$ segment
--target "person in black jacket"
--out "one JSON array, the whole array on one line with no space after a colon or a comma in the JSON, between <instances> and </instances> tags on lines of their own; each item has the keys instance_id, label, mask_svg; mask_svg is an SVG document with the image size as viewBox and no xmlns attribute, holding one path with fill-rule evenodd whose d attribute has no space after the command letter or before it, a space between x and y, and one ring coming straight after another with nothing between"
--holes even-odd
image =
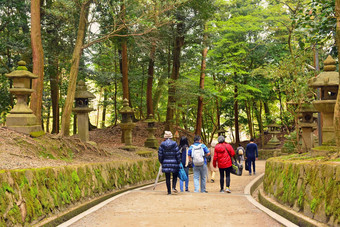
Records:
<instances>
[{"instance_id":1,"label":"person in black jacket","mask_svg":"<svg viewBox=\"0 0 340 227\"><path fill-rule=\"evenodd\" d=\"M186 174L188 178L187 179L185 182L185 191L188 192L189 192L188 187L189 183L189 179L188 175L189 171L189 164L188 149L189 145L187 137L183 136L182 136L180 140L179 149L180 149L181 157L181 161L184 168ZM182 193L183 191L183 185L184 183L181 179L180 182L180 189Z\"/></svg>"},{"instance_id":2,"label":"person in black jacket","mask_svg":"<svg viewBox=\"0 0 340 227\"><path fill-rule=\"evenodd\" d=\"M164 135L164 139L165 139L161 144L158 151L158 159L162 166L162 172L165 173L166 178L166 182L168 195L171 194L171 186L170 184L171 172L173 177L172 182L172 192L176 194L178 191L176 190L176 186L179 169L179 165L181 161L181 157L179 149L177 143L171 139L173 137L171 132L169 131L165 131Z\"/></svg>"}]
</instances>

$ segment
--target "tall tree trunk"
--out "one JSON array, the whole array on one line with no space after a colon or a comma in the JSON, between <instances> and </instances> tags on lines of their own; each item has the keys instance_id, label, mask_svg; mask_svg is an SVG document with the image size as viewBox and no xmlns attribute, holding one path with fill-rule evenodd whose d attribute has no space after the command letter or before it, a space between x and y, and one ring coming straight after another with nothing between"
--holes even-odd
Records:
<instances>
[{"instance_id":1,"label":"tall tree trunk","mask_svg":"<svg viewBox=\"0 0 340 227\"><path fill-rule=\"evenodd\" d=\"M235 84L234 93L234 108L235 124L235 139L236 139L235 143L238 144L240 143L239 128L239 123L238 119L239 115L238 110L238 99L237 101L238 95L238 88L237 84ZM235 76L236 78L236 75Z\"/></svg>"},{"instance_id":2,"label":"tall tree trunk","mask_svg":"<svg viewBox=\"0 0 340 227\"><path fill-rule=\"evenodd\" d=\"M254 105L255 113L259 127L259 132L261 136L261 147L265 146L264 145L264 134L262 118L262 101L259 101L259 106L260 104L259 108L260 107L258 111L257 104L255 101Z\"/></svg>"},{"instance_id":3,"label":"tall tree trunk","mask_svg":"<svg viewBox=\"0 0 340 227\"><path fill-rule=\"evenodd\" d=\"M62 117L62 121L61 134L65 136L69 136L70 126L70 120L75 93L80 60L82 53L82 48L84 41L85 34L87 27L86 23L89 11L89 6L92 0L88 0L81 5L80 17L79 18L79 23L76 42L75 45L71 62L71 67L69 80L66 101L65 99L65 104Z\"/></svg>"},{"instance_id":4,"label":"tall tree trunk","mask_svg":"<svg viewBox=\"0 0 340 227\"><path fill-rule=\"evenodd\" d=\"M42 102L43 90L44 66L44 56L41 37L41 31L40 8L40 0L31 0L31 41L33 60L33 73L39 77L37 79L32 81L32 87L34 91L31 96L31 102L30 106L37 118L40 125L41 119Z\"/></svg>"},{"instance_id":5,"label":"tall tree trunk","mask_svg":"<svg viewBox=\"0 0 340 227\"><path fill-rule=\"evenodd\" d=\"M334 111L334 125L336 141L336 144L338 148L338 153L340 150L339 151L340 147L340 87L339 85L336 103ZM336 0L335 3L335 9L337 25L336 26L336 42L338 50L338 59L340 59L340 0ZM340 80L340 74L339 76L339 82Z\"/></svg>"},{"instance_id":6,"label":"tall tree trunk","mask_svg":"<svg viewBox=\"0 0 340 227\"><path fill-rule=\"evenodd\" d=\"M263 105L264 103L265 117L266 115L266 120L267 124L268 122L270 123L272 123L268 121L270 120L270 111L269 107L268 102L264 102Z\"/></svg>"},{"instance_id":7,"label":"tall tree trunk","mask_svg":"<svg viewBox=\"0 0 340 227\"><path fill-rule=\"evenodd\" d=\"M52 134L56 134L59 133L59 71L58 67L59 67L58 57L54 58L56 59L49 59L50 70L49 71L50 83L51 91L52 111L53 118L52 125Z\"/></svg>"},{"instance_id":8,"label":"tall tree trunk","mask_svg":"<svg viewBox=\"0 0 340 227\"><path fill-rule=\"evenodd\" d=\"M103 102L103 106L102 117L101 128L105 128L106 126L105 127L106 116L107 104L108 94L107 89L108 88L104 87L104 93Z\"/></svg>"},{"instance_id":9,"label":"tall tree trunk","mask_svg":"<svg viewBox=\"0 0 340 227\"><path fill-rule=\"evenodd\" d=\"M250 101L246 101L245 105L246 107L246 112L248 124L249 132L251 139L253 136L253 122L251 112L251 104L252 100Z\"/></svg>"},{"instance_id":10,"label":"tall tree trunk","mask_svg":"<svg viewBox=\"0 0 340 227\"><path fill-rule=\"evenodd\" d=\"M206 67L206 59L208 51L207 43L206 25L204 29L203 42L202 59L201 63L200 80L200 86L199 84L200 90L204 90L205 73ZM199 96L198 99L197 117L196 120L196 127L195 134L197 135L201 135L202 123L203 103L203 96Z\"/></svg>"},{"instance_id":11,"label":"tall tree trunk","mask_svg":"<svg viewBox=\"0 0 340 227\"><path fill-rule=\"evenodd\" d=\"M177 36L175 39L175 41L173 53L173 64L171 77L169 81L168 98L167 114L166 119L165 129L171 131L172 129L173 120L176 107L176 88L175 84L178 78L179 78L180 60L181 49L184 44L184 40L183 31L184 24L181 22L177 24Z\"/></svg>"},{"instance_id":12,"label":"tall tree trunk","mask_svg":"<svg viewBox=\"0 0 340 227\"><path fill-rule=\"evenodd\" d=\"M114 103L114 124L116 127L118 120L118 114L117 103L118 85L118 81L117 76L119 72L118 69L118 65L120 65L120 61L116 58L119 57L119 50L118 52L117 47L115 44L114 52L115 50L114 67L115 72L114 81L114 95L113 99Z\"/></svg>"},{"instance_id":13,"label":"tall tree trunk","mask_svg":"<svg viewBox=\"0 0 340 227\"><path fill-rule=\"evenodd\" d=\"M148 70L147 88L147 92L146 96L147 100L146 99L147 105L147 118L150 114L154 115L153 101L152 96L153 81L154 73L154 68L156 45L155 43L152 43L151 51L150 56Z\"/></svg>"},{"instance_id":14,"label":"tall tree trunk","mask_svg":"<svg viewBox=\"0 0 340 227\"><path fill-rule=\"evenodd\" d=\"M50 115L51 109L51 103L49 103L47 107L47 113L46 128L46 132L49 133L50 123L50 117L51 113Z\"/></svg>"},{"instance_id":15,"label":"tall tree trunk","mask_svg":"<svg viewBox=\"0 0 340 227\"><path fill-rule=\"evenodd\" d=\"M121 45L122 50L121 51L121 65L122 81L123 95L123 99L126 99L130 101L129 94L129 89L128 72L128 64L127 47L127 43L126 39L123 39Z\"/></svg>"}]
</instances>

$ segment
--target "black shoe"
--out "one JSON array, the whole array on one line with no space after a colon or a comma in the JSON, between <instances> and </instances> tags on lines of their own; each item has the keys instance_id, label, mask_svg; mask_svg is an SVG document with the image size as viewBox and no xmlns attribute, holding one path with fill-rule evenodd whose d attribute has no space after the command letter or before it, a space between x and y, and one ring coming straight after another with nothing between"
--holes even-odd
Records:
<instances>
[{"instance_id":1,"label":"black shoe","mask_svg":"<svg viewBox=\"0 0 340 227\"><path fill-rule=\"evenodd\" d=\"M203 191L205 192L201 192L204 193L208 193L208 191Z\"/></svg>"},{"instance_id":2,"label":"black shoe","mask_svg":"<svg viewBox=\"0 0 340 227\"><path fill-rule=\"evenodd\" d=\"M186 192L190 192L187 188L185 191Z\"/></svg>"},{"instance_id":3,"label":"black shoe","mask_svg":"<svg viewBox=\"0 0 340 227\"><path fill-rule=\"evenodd\" d=\"M221 188L220 193L224 193L224 190L222 189Z\"/></svg>"}]
</instances>

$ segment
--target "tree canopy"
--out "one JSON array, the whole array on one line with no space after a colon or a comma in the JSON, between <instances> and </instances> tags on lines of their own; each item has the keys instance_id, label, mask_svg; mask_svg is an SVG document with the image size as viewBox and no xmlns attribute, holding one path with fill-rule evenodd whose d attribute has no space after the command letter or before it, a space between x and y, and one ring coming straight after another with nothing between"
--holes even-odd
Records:
<instances>
[{"instance_id":1,"label":"tree canopy","mask_svg":"<svg viewBox=\"0 0 340 227\"><path fill-rule=\"evenodd\" d=\"M92 0L29 0L0 1L0 101L1 123L5 123L6 115L15 101L8 91L11 85L4 74L14 70L19 59L26 60L29 71L33 71L37 62L32 55L36 50L33 43L38 41L30 37L36 23L40 24L43 66L43 81L39 82L43 88L39 112L44 130L54 133L62 132L63 136L72 133L70 125L73 121L72 109L76 84L80 79L85 80L97 97L96 108L96 127L104 127L117 124L120 120L119 111L124 96L129 98L129 104L135 111L135 120L145 120L151 113L157 121L168 123L172 131L179 127L201 134L205 142L210 142L221 128L228 130L229 139L237 143L242 139L263 135L266 124L279 123L289 130L294 130L296 117L287 107L287 101L303 102L307 100L307 94L312 91L307 84L308 79L318 74L319 67L328 54L336 58L338 53L335 40L335 5L333 1L297 0L228 0L153 0L149 1L117 0L96 1ZM40 21L33 21L31 6L34 2L40 9Z\"/></svg>"}]
</instances>

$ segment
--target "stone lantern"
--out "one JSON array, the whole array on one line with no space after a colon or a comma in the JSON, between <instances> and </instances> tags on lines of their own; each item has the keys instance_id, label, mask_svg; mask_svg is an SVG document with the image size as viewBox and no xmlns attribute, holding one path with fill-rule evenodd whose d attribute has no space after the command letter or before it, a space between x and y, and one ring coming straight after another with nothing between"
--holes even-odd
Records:
<instances>
[{"instance_id":1,"label":"stone lantern","mask_svg":"<svg viewBox=\"0 0 340 227\"><path fill-rule=\"evenodd\" d=\"M125 147L123 147L123 149L130 150L132 151L136 149L133 145L132 147L132 130L135 126L135 124L133 122L133 116L134 112L132 108L130 107L129 106L129 101L126 99L124 99L123 102L123 106L121 110L120 109L120 113L122 116L122 123L119 124L122 130L122 137L124 144L125 142Z\"/></svg>"},{"instance_id":2,"label":"stone lantern","mask_svg":"<svg viewBox=\"0 0 340 227\"><path fill-rule=\"evenodd\" d=\"M75 108L74 106L73 111L77 114L78 134L81 140L87 142L89 141L89 122L88 113L94 110L92 109L94 108L89 107L89 101L90 99L94 99L95 97L91 92L87 91L87 89L86 85L84 81L80 80L77 85L76 89L75 98Z\"/></svg>"},{"instance_id":3,"label":"stone lantern","mask_svg":"<svg viewBox=\"0 0 340 227\"><path fill-rule=\"evenodd\" d=\"M37 117L34 115L32 110L28 107L27 102L29 97L33 91L35 90L31 89L32 80L39 77L32 73L27 70L25 61L19 61L17 70L5 75L10 79L12 79L13 87L8 90L16 97L17 101L16 105L14 107L7 116L6 121L6 126L10 129L20 132L28 134L32 132L42 131L41 125L37 121Z\"/></svg>"},{"instance_id":4,"label":"stone lantern","mask_svg":"<svg viewBox=\"0 0 340 227\"><path fill-rule=\"evenodd\" d=\"M281 144L277 137L277 135L281 133L281 125L274 123L272 124L270 124L266 127L268 127L268 133L273 135L272 136L272 137L265 146L265 148L271 148L271 149L275 148Z\"/></svg>"},{"instance_id":5,"label":"stone lantern","mask_svg":"<svg viewBox=\"0 0 340 227\"><path fill-rule=\"evenodd\" d=\"M159 146L158 142L155 136L154 137L154 132L156 128L155 127L155 122L157 122L153 119L153 115L151 113L146 121L145 119L145 121L148 125L147 132L148 130L148 137L144 144L145 144L145 148L146 147L157 149Z\"/></svg>"},{"instance_id":6,"label":"stone lantern","mask_svg":"<svg viewBox=\"0 0 340 227\"><path fill-rule=\"evenodd\" d=\"M322 128L322 143L326 145L327 144L331 145L335 143L335 136L333 123L334 111L338 90L339 82L339 73L335 71L336 69L335 60L329 55L324 62L324 72L322 72L316 77L312 78L308 81L308 85L313 88L320 88L320 99L312 102L316 110L321 113L323 125Z\"/></svg>"},{"instance_id":7,"label":"stone lantern","mask_svg":"<svg viewBox=\"0 0 340 227\"><path fill-rule=\"evenodd\" d=\"M313 114L317 112L313 105L308 103L303 103L299 109L300 117L299 121L300 119L299 125L302 131L302 143L304 148L308 151L310 151L312 147L314 147L313 131L316 129L316 119L317 119Z\"/></svg>"},{"instance_id":8,"label":"stone lantern","mask_svg":"<svg viewBox=\"0 0 340 227\"><path fill-rule=\"evenodd\" d=\"M217 131L218 135L218 136L222 136L225 137L226 130L225 130L222 128L221 128Z\"/></svg>"}]
</instances>

